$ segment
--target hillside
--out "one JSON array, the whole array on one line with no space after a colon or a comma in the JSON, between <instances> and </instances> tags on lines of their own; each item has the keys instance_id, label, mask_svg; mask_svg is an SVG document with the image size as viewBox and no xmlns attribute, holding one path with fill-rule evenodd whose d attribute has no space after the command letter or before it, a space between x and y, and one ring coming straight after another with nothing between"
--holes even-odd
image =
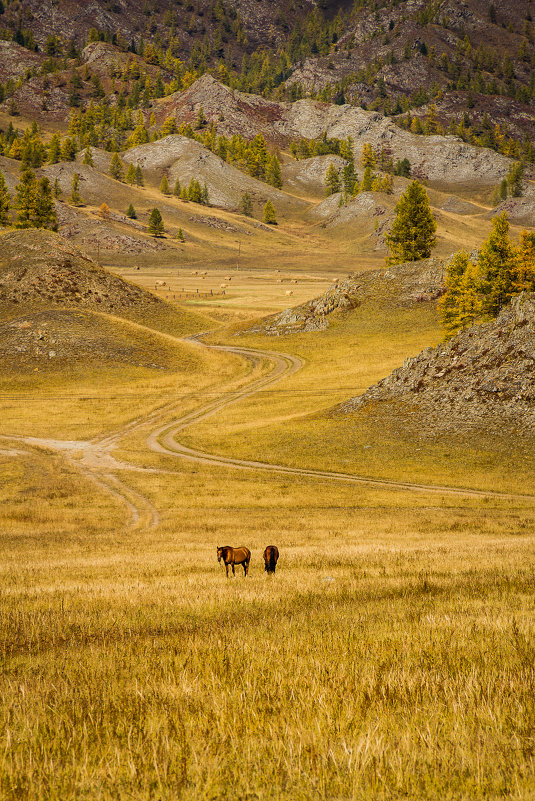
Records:
<instances>
[{"instance_id":1,"label":"hillside","mask_svg":"<svg viewBox=\"0 0 535 801\"><path fill-rule=\"evenodd\" d=\"M95 1L87 8L67 0L59 8L53 0L26 0L22 18L9 3L0 19L3 40L0 79L6 89L5 111L13 104L20 112L56 123L67 118L70 109L109 95L113 104L127 100L133 108L143 108L177 89L186 91L194 79L210 71L231 87L275 100L311 98L342 104L346 102L402 119L410 127L408 113L446 129L459 129L468 141L477 141L507 153L509 137L522 151L526 137L533 137L535 123L531 112L534 28L530 0L496 6L483 0L446 0L433 4L420 0L383 0L381 4L336 2L285 4L278 0L268 4L244 0L229 3L200 0L194 5L163 0L155 5L136 0Z\"/></svg>"},{"instance_id":2,"label":"hillside","mask_svg":"<svg viewBox=\"0 0 535 801\"><path fill-rule=\"evenodd\" d=\"M267 318L249 329L250 333L261 333L273 336L285 335L301 331L323 331L330 325L330 316L338 312L357 310L364 304L372 306L380 313L382 309L409 308L415 304L432 303L442 294L445 265L440 259L431 258L421 261L395 265L386 270L382 269L351 275L342 281L338 281L321 296L305 304L288 309L281 313Z\"/></svg>"},{"instance_id":3,"label":"hillside","mask_svg":"<svg viewBox=\"0 0 535 801\"><path fill-rule=\"evenodd\" d=\"M196 315L173 307L150 293L106 271L79 249L60 236L51 232L22 230L0 234L0 319L6 321L36 312L70 309L92 313L106 313L144 324L161 331L178 335L195 328ZM199 318L198 327L205 323Z\"/></svg>"},{"instance_id":4,"label":"hillside","mask_svg":"<svg viewBox=\"0 0 535 801\"><path fill-rule=\"evenodd\" d=\"M359 396L337 407L332 414L343 415L365 411L373 416L397 419L400 426L405 421L418 426L422 438L473 430L511 435L532 430L535 416L535 295L523 294L506 306L496 320L469 328L445 344L423 350L418 356L406 360L403 366Z\"/></svg>"}]
</instances>

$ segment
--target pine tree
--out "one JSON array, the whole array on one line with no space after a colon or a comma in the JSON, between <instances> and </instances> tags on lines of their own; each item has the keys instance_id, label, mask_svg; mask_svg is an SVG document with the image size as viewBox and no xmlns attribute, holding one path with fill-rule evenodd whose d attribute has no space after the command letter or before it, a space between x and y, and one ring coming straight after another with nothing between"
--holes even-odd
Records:
<instances>
[{"instance_id":1,"label":"pine tree","mask_svg":"<svg viewBox=\"0 0 535 801\"><path fill-rule=\"evenodd\" d=\"M455 335L460 328L459 308L461 293L461 282L469 262L469 256L465 251L460 251L455 254L448 264L446 269L445 284L445 291L437 304L441 323L445 331L445 336L448 339Z\"/></svg>"},{"instance_id":2,"label":"pine tree","mask_svg":"<svg viewBox=\"0 0 535 801\"><path fill-rule=\"evenodd\" d=\"M162 194L169 195L171 192L167 176L163 174L159 188L159 190Z\"/></svg>"},{"instance_id":3,"label":"pine tree","mask_svg":"<svg viewBox=\"0 0 535 801\"><path fill-rule=\"evenodd\" d=\"M268 158L266 169L265 181L276 188L282 188L283 183L281 169L279 160L276 155L274 155Z\"/></svg>"},{"instance_id":4,"label":"pine tree","mask_svg":"<svg viewBox=\"0 0 535 801\"><path fill-rule=\"evenodd\" d=\"M363 145L361 157L361 163L364 168L368 167L373 168L376 163L376 159L374 151L372 145L369 143L364 143Z\"/></svg>"},{"instance_id":5,"label":"pine tree","mask_svg":"<svg viewBox=\"0 0 535 801\"><path fill-rule=\"evenodd\" d=\"M263 222L267 224L273 225L277 224L275 208L269 199L264 206L263 215Z\"/></svg>"},{"instance_id":6,"label":"pine tree","mask_svg":"<svg viewBox=\"0 0 535 801\"><path fill-rule=\"evenodd\" d=\"M94 164L91 147L88 145L84 151L82 163L89 166L94 166Z\"/></svg>"},{"instance_id":7,"label":"pine tree","mask_svg":"<svg viewBox=\"0 0 535 801\"><path fill-rule=\"evenodd\" d=\"M123 177L124 172L123 168L124 166L117 152L115 152L112 157L110 164L109 173L115 180L121 181Z\"/></svg>"},{"instance_id":8,"label":"pine tree","mask_svg":"<svg viewBox=\"0 0 535 801\"><path fill-rule=\"evenodd\" d=\"M179 228L176 236L177 240L181 242L185 242L185 238L183 233L182 228Z\"/></svg>"},{"instance_id":9,"label":"pine tree","mask_svg":"<svg viewBox=\"0 0 535 801\"><path fill-rule=\"evenodd\" d=\"M360 192L366 192L373 190L374 175L371 166L368 165L364 170L363 177L360 186Z\"/></svg>"},{"instance_id":10,"label":"pine tree","mask_svg":"<svg viewBox=\"0 0 535 801\"><path fill-rule=\"evenodd\" d=\"M0 225L6 226L9 222L9 215L10 201L11 197L8 191L4 176L0 170Z\"/></svg>"},{"instance_id":11,"label":"pine tree","mask_svg":"<svg viewBox=\"0 0 535 801\"><path fill-rule=\"evenodd\" d=\"M38 182L35 198L35 204L33 210L33 227L41 228L45 228L57 231L58 224L52 191L48 177L41 177Z\"/></svg>"},{"instance_id":12,"label":"pine tree","mask_svg":"<svg viewBox=\"0 0 535 801\"><path fill-rule=\"evenodd\" d=\"M333 163L331 162L326 172L324 182L327 197L340 191L341 187L340 176L339 172Z\"/></svg>"},{"instance_id":13,"label":"pine tree","mask_svg":"<svg viewBox=\"0 0 535 801\"><path fill-rule=\"evenodd\" d=\"M135 181L136 185L142 187L144 186L144 182L143 173L141 168L139 164L137 164L135 170Z\"/></svg>"},{"instance_id":14,"label":"pine tree","mask_svg":"<svg viewBox=\"0 0 535 801\"><path fill-rule=\"evenodd\" d=\"M26 228L33 227L33 214L36 202L37 184L34 172L29 169L25 169L21 174L19 183L15 186L16 192L14 204L17 209L16 224L16 228Z\"/></svg>"},{"instance_id":15,"label":"pine tree","mask_svg":"<svg viewBox=\"0 0 535 801\"><path fill-rule=\"evenodd\" d=\"M535 291L535 235L526 231L522 231L520 235L519 245L515 254L515 263L513 273L513 287L515 294L524 291L532 292Z\"/></svg>"},{"instance_id":16,"label":"pine tree","mask_svg":"<svg viewBox=\"0 0 535 801\"><path fill-rule=\"evenodd\" d=\"M74 173L73 175L71 187L71 193L69 201L72 205L77 206L83 205L82 198L79 191L80 177L78 173Z\"/></svg>"},{"instance_id":17,"label":"pine tree","mask_svg":"<svg viewBox=\"0 0 535 801\"><path fill-rule=\"evenodd\" d=\"M176 197L180 197L181 191L181 187L180 180L177 178L174 183L173 191L173 195Z\"/></svg>"},{"instance_id":18,"label":"pine tree","mask_svg":"<svg viewBox=\"0 0 535 801\"><path fill-rule=\"evenodd\" d=\"M53 189L54 198L59 199L61 195L61 188L59 182L57 178L54 180Z\"/></svg>"},{"instance_id":19,"label":"pine tree","mask_svg":"<svg viewBox=\"0 0 535 801\"><path fill-rule=\"evenodd\" d=\"M353 191L357 177L354 170L354 166L352 161L344 165L342 172L342 181L344 190L347 194L351 194Z\"/></svg>"},{"instance_id":20,"label":"pine tree","mask_svg":"<svg viewBox=\"0 0 535 801\"><path fill-rule=\"evenodd\" d=\"M132 163L130 163L127 169L125 177L125 182L130 185L134 185L136 182L136 169Z\"/></svg>"},{"instance_id":21,"label":"pine tree","mask_svg":"<svg viewBox=\"0 0 535 801\"><path fill-rule=\"evenodd\" d=\"M132 203L130 203L126 211L126 216L131 219L136 219L137 215L134 207Z\"/></svg>"},{"instance_id":22,"label":"pine tree","mask_svg":"<svg viewBox=\"0 0 535 801\"><path fill-rule=\"evenodd\" d=\"M163 235L164 231L164 226L161 214L158 208L153 208L150 214L149 219L148 226L148 230L151 235L155 237L159 237Z\"/></svg>"},{"instance_id":23,"label":"pine tree","mask_svg":"<svg viewBox=\"0 0 535 801\"><path fill-rule=\"evenodd\" d=\"M409 186L396 205L396 217L386 238L391 254L387 263L392 264L419 260L429 257L436 242L436 222L431 211L427 194L419 182L415 180Z\"/></svg>"},{"instance_id":24,"label":"pine tree","mask_svg":"<svg viewBox=\"0 0 535 801\"><path fill-rule=\"evenodd\" d=\"M509 237L509 222L507 214L503 213L494 217L490 234L480 250L478 261L481 277L481 284L483 296L483 312L491 317L495 317L514 293L515 252Z\"/></svg>"},{"instance_id":25,"label":"pine tree","mask_svg":"<svg viewBox=\"0 0 535 801\"><path fill-rule=\"evenodd\" d=\"M59 162L61 155L61 144L59 135L57 133L53 135L49 145L48 152L48 161L51 163L55 163Z\"/></svg>"},{"instance_id":26,"label":"pine tree","mask_svg":"<svg viewBox=\"0 0 535 801\"><path fill-rule=\"evenodd\" d=\"M249 193L246 192L241 196L239 204L238 209L240 213L246 216L252 217L253 213L253 204L252 199Z\"/></svg>"}]
</instances>

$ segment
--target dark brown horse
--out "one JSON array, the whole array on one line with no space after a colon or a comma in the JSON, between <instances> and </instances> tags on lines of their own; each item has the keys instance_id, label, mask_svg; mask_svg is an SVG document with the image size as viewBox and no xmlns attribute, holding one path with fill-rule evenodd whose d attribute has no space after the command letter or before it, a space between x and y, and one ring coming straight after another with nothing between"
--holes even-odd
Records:
<instances>
[{"instance_id":1,"label":"dark brown horse","mask_svg":"<svg viewBox=\"0 0 535 801\"><path fill-rule=\"evenodd\" d=\"M279 556L279 551L277 546L272 545L268 545L265 550L263 556L265 563L265 570L268 574L275 573L277 563Z\"/></svg>"},{"instance_id":2,"label":"dark brown horse","mask_svg":"<svg viewBox=\"0 0 535 801\"><path fill-rule=\"evenodd\" d=\"M219 562L221 562L222 558L225 565L227 578L229 574L229 565L231 565L233 575L235 575L235 565L243 564L242 565L244 569L245 577L247 576L251 554L250 550L245 547L234 548L230 546L217 546L217 557Z\"/></svg>"}]
</instances>

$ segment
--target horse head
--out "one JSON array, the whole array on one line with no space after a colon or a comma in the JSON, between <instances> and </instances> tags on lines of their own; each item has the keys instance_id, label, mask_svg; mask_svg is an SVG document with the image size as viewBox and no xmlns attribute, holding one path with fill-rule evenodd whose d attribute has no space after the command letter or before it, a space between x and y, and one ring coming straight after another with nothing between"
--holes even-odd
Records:
<instances>
[{"instance_id":1,"label":"horse head","mask_svg":"<svg viewBox=\"0 0 535 801\"><path fill-rule=\"evenodd\" d=\"M221 559L223 555L223 548L219 546L217 546L217 556L218 562L221 562Z\"/></svg>"}]
</instances>

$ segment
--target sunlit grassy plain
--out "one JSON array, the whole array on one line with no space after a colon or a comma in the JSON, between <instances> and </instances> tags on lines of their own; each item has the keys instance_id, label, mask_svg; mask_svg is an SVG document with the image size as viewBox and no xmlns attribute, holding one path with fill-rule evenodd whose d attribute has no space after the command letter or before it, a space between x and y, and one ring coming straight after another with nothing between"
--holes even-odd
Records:
<instances>
[{"instance_id":1,"label":"sunlit grassy plain","mask_svg":"<svg viewBox=\"0 0 535 801\"><path fill-rule=\"evenodd\" d=\"M1 602L0 639L3 748L0 752L0 793L7 799L296 799L523 799L535 797L535 750L534 503L529 499L460 496L353 485L194 464L145 450L152 423L124 435L115 456L162 472L119 471L121 480L154 503L161 517L156 530L128 526L124 507L56 453L0 439L0 449L20 448L28 452L18 456L0 454ZM407 436L393 428L387 430L334 420L324 414L333 404L357 393L441 336L432 309L374 314L364 308L336 320L329 332L278 339L219 333L218 340L295 353L306 362L302 370L265 393L243 401L179 435L196 446L266 460L438 483L533 492L520 456L498 486L499 452L487 457L481 442L425 446L415 457ZM40 377L31 400L2 400L2 433L81 439L110 432L186 392L164 421L245 378L245 361L220 353L202 352L194 370L151 377L149 370ZM215 556L216 544L246 544L253 550L250 577L227 580ZM261 551L273 541L282 551L277 575L269 579L262 571Z\"/></svg>"}]
</instances>

